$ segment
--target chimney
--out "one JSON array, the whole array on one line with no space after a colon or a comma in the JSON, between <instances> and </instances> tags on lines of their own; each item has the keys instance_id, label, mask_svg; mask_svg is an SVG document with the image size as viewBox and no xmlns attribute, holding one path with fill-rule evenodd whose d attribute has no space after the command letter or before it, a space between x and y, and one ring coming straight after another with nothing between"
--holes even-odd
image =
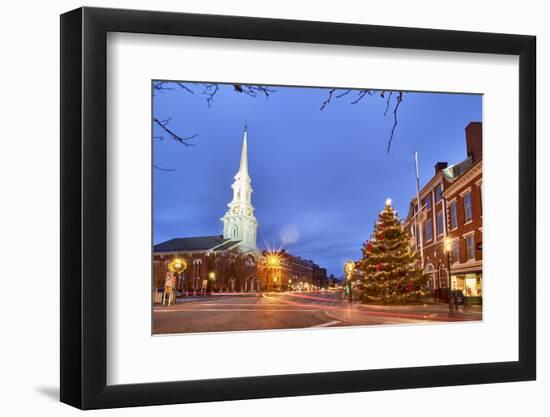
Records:
<instances>
[{"instance_id":1,"label":"chimney","mask_svg":"<svg viewBox=\"0 0 550 417\"><path fill-rule=\"evenodd\" d=\"M435 173L437 176L437 173L443 169L447 168L448 164L447 162L437 162L434 167L435 169Z\"/></svg>"},{"instance_id":2,"label":"chimney","mask_svg":"<svg viewBox=\"0 0 550 417\"><path fill-rule=\"evenodd\" d=\"M472 158L472 161L475 162L482 159L482 122L470 122L466 128L465 127L466 137L467 155Z\"/></svg>"}]
</instances>

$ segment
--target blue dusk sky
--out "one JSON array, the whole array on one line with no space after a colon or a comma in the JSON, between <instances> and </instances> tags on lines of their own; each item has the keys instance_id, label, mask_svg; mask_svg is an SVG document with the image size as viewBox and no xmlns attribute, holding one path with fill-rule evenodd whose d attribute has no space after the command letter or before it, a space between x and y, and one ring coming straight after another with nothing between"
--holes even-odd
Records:
<instances>
[{"instance_id":1,"label":"blue dusk sky","mask_svg":"<svg viewBox=\"0 0 550 417\"><path fill-rule=\"evenodd\" d=\"M171 118L168 127L179 135L199 135L190 141L196 146L186 147L171 139L157 127L153 129L154 136L163 136L163 140L154 139L154 165L175 171L153 170L153 223L155 244L174 238L223 234L222 218L232 197L231 185L239 164L244 124L248 124L248 161L253 190L252 201L259 224L257 241L259 249L284 247L290 253L312 260L336 276L341 276L343 263L348 259L360 259L362 243L370 237L374 223L388 196L402 218L406 216L411 198L416 194L413 152L418 151L421 185L433 176L436 161L456 163L466 158L465 128L470 121L482 121L482 95L407 92L398 111L398 121L390 153L386 149L393 122L392 106L385 117L386 101L378 96L368 96L356 104L350 104L357 95L355 91L330 103L323 111L319 110L330 89L320 88L272 87L276 91L267 98L261 95L253 97L237 92L229 85L221 85L210 107L203 92L205 86L186 83L194 95L172 84L173 89L155 93L153 100L153 117L163 120Z\"/></svg>"}]
</instances>

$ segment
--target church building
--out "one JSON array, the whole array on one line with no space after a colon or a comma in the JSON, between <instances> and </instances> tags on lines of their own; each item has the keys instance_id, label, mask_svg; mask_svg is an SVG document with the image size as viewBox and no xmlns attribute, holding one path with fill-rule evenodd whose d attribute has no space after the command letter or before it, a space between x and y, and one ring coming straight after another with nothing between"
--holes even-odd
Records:
<instances>
[{"instance_id":1,"label":"church building","mask_svg":"<svg viewBox=\"0 0 550 417\"><path fill-rule=\"evenodd\" d=\"M259 292L261 283L257 273L257 266L263 257L256 244L258 223L255 217L252 202L252 188L248 167L247 130L245 126L239 168L232 183L233 199L229 202L227 211L221 219L223 223L223 235L176 238L155 245L153 251L153 284L155 289L163 288L169 264L176 257L185 261L186 269L176 279L176 289L185 294L195 294L209 291L240 292Z\"/></svg>"}]
</instances>

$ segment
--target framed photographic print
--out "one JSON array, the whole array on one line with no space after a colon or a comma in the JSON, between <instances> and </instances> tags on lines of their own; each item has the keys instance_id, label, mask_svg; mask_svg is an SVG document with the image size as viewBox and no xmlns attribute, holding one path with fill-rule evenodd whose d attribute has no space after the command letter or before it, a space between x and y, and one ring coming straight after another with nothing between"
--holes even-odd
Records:
<instances>
[{"instance_id":1,"label":"framed photographic print","mask_svg":"<svg viewBox=\"0 0 550 417\"><path fill-rule=\"evenodd\" d=\"M535 38L528 36L147 11L83 8L61 15L61 239L61 401L85 409L533 380L536 374L535 329Z\"/></svg>"}]
</instances>

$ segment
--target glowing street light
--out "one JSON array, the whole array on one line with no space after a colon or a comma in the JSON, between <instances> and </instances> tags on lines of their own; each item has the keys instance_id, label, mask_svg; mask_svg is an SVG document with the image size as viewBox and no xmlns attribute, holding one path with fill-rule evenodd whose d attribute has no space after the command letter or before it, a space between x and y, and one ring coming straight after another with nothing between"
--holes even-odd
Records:
<instances>
[{"instance_id":1,"label":"glowing street light","mask_svg":"<svg viewBox=\"0 0 550 417\"><path fill-rule=\"evenodd\" d=\"M445 236L443 244L444 251L447 256L447 272L448 276L449 304L449 315L452 310L452 300L451 293L452 289L451 270L451 255L453 244L453 242L450 236Z\"/></svg>"},{"instance_id":2,"label":"glowing street light","mask_svg":"<svg viewBox=\"0 0 550 417\"><path fill-rule=\"evenodd\" d=\"M173 279L171 279L167 282L165 282L163 301L163 306L165 301L166 296L168 296L168 306L175 300L175 288L177 288L177 280L181 275L187 268L187 264L185 260L176 257L170 261L167 266L168 271L172 274Z\"/></svg>"},{"instance_id":3,"label":"glowing street light","mask_svg":"<svg viewBox=\"0 0 550 417\"><path fill-rule=\"evenodd\" d=\"M267 262L270 267L278 267L280 263L279 255L271 254L267 256Z\"/></svg>"},{"instance_id":4,"label":"glowing street light","mask_svg":"<svg viewBox=\"0 0 550 417\"><path fill-rule=\"evenodd\" d=\"M167 267L170 272L178 274L178 275L184 272L187 268L187 264L185 260L176 257L169 263Z\"/></svg>"},{"instance_id":5,"label":"glowing street light","mask_svg":"<svg viewBox=\"0 0 550 417\"><path fill-rule=\"evenodd\" d=\"M452 239L448 236L444 238L444 250L446 254L449 254L451 252L452 248Z\"/></svg>"},{"instance_id":6,"label":"glowing street light","mask_svg":"<svg viewBox=\"0 0 550 417\"><path fill-rule=\"evenodd\" d=\"M349 280L351 275L352 274L353 274L355 267L355 263L352 261L346 261L344 269Z\"/></svg>"},{"instance_id":7,"label":"glowing street light","mask_svg":"<svg viewBox=\"0 0 550 417\"><path fill-rule=\"evenodd\" d=\"M352 284L351 280L355 269L355 262L351 261L347 261L344 265L344 269L348 283L349 295L349 299L350 305L352 302Z\"/></svg>"},{"instance_id":8,"label":"glowing street light","mask_svg":"<svg viewBox=\"0 0 550 417\"><path fill-rule=\"evenodd\" d=\"M266 284L265 289L268 290L270 277L274 269L278 269L279 268L281 263L279 254L271 252L267 254L265 262L268 269L268 271L266 275ZM275 283L277 279L277 277L275 277L274 282Z\"/></svg>"}]
</instances>

